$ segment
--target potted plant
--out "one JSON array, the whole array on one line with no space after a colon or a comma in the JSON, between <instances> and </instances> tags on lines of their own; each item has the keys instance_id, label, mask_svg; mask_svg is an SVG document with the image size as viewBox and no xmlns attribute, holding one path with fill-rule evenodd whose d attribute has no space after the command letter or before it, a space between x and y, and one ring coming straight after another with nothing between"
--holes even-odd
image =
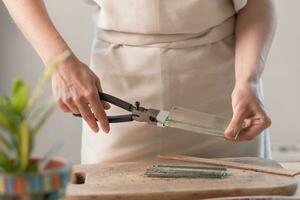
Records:
<instances>
[{"instance_id":1,"label":"potted plant","mask_svg":"<svg viewBox=\"0 0 300 200\"><path fill-rule=\"evenodd\" d=\"M44 72L35 89L32 96L30 98L28 85L19 79L15 80L12 89L12 93L10 98L5 96L0 96L0 199L31 199L49 199L53 200L62 198L69 178L69 172L70 166L64 161L50 158L54 150L48 152L43 158L35 158L32 154L35 138L55 108L55 103L53 100L43 104L38 103L39 98L47 81L56 69L60 62L68 57L69 52L65 52L53 60L50 65L45 68Z\"/></svg>"}]
</instances>

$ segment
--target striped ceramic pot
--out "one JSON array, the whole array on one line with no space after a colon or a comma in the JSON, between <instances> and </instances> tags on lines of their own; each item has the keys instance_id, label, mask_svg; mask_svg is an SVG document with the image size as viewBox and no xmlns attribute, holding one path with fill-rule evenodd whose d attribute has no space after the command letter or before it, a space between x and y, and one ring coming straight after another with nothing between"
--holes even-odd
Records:
<instances>
[{"instance_id":1,"label":"striped ceramic pot","mask_svg":"<svg viewBox=\"0 0 300 200\"><path fill-rule=\"evenodd\" d=\"M38 173L16 174L0 174L0 199L11 200L58 200L63 199L65 193L65 189L69 179L70 164L69 166L66 161L58 160L52 160L47 166L44 170ZM33 161L36 162L36 160Z\"/></svg>"}]
</instances>

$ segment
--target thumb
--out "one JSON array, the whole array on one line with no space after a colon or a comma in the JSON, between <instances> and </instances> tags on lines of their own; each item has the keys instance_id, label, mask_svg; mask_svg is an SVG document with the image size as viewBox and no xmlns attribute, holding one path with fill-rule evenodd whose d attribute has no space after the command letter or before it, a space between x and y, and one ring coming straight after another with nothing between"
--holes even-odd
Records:
<instances>
[{"instance_id":1,"label":"thumb","mask_svg":"<svg viewBox=\"0 0 300 200\"><path fill-rule=\"evenodd\" d=\"M232 119L229 124L227 128L226 129L224 134L225 138L232 139L237 135L241 128L243 124L244 120L246 117L246 113L238 111L236 112L234 112Z\"/></svg>"}]
</instances>

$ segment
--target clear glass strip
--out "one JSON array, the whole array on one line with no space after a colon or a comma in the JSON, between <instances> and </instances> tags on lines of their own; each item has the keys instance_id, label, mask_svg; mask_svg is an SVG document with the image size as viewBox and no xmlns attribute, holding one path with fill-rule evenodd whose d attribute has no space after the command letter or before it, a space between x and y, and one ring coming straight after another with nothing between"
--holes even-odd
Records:
<instances>
[{"instance_id":1,"label":"clear glass strip","mask_svg":"<svg viewBox=\"0 0 300 200\"><path fill-rule=\"evenodd\" d=\"M221 137L223 137L225 129L226 129L230 121L230 119L212 114L201 112L199 112L180 107L173 107L170 111L170 113L167 119L164 124L164 126L190 131L202 134L206 134Z\"/></svg>"}]
</instances>

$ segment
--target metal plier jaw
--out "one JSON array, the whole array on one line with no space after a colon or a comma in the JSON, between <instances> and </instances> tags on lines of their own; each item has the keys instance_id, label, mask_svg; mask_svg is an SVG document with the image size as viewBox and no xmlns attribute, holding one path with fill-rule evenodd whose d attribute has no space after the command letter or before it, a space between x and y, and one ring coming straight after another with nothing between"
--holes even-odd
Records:
<instances>
[{"instance_id":1,"label":"metal plier jaw","mask_svg":"<svg viewBox=\"0 0 300 200\"><path fill-rule=\"evenodd\" d=\"M155 109L147 109L143 107L141 107L139 102L136 102L135 105L136 105L131 112L132 112L132 114L133 120L141 122L147 122L148 124L157 125L157 118L156 118L160 111Z\"/></svg>"}]
</instances>

